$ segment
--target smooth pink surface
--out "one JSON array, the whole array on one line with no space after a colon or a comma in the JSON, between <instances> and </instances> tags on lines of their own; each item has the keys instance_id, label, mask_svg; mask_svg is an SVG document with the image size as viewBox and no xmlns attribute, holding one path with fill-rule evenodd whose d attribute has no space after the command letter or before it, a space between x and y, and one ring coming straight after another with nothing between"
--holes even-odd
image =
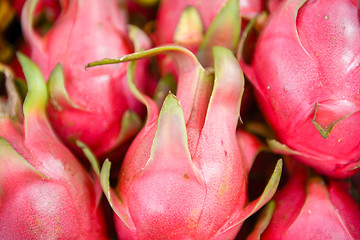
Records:
<instances>
[{"instance_id":1,"label":"smooth pink surface","mask_svg":"<svg viewBox=\"0 0 360 240\"><path fill-rule=\"evenodd\" d=\"M0 187L1 191L0 218L0 239L7 239L108 239L102 211L98 205L99 193L94 182L71 153L56 138L44 116L38 116L35 111L29 117L25 126L6 117L0 118L0 136L8 141L11 146L9 148L2 146L0 160Z\"/></svg>"},{"instance_id":2,"label":"smooth pink surface","mask_svg":"<svg viewBox=\"0 0 360 240\"><path fill-rule=\"evenodd\" d=\"M128 227L115 215L117 230L119 239L233 239L241 225L241 214L247 200L247 169L237 141L236 128L239 115L240 96L243 86L240 69L235 60L219 60L223 68L219 70L219 77L217 85L212 92L211 81L199 80L196 74L196 62L191 61L190 54L182 52L176 53L171 52L175 59L183 66L179 68L180 81L177 96L181 105L168 106L166 100L159 117L157 107L152 107L146 124L133 142L124 160L116 190L126 213L124 217L129 225ZM147 99L148 105L155 106L151 99ZM228 226L236 223L240 223L229 230ZM182 112L178 112L181 106ZM228 55L233 54L229 51Z\"/></svg>"},{"instance_id":3,"label":"smooth pink surface","mask_svg":"<svg viewBox=\"0 0 360 240\"><path fill-rule=\"evenodd\" d=\"M349 0L345 1L308 1L298 0L296 1L287 1L276 11L271 15L258 40L251 66L242 63L243 70L255 87L259 104L266 118L274 130L280 142L300 153L296 158L325 174L337 177L345 177L355 174L355 168L359 166L360 152L360 102L359 85L360 73L358 66L360 62L360 27L358 5L356 1ZM318 102L320 109L317 113L317 121L324 125L339 119L339 110L353 114L336 124L327 139L323 138L312 122L315 112L315 107Z\"/></svg>"},{"instance_id":4,"label":"smooth pink surface","mask_svg":"<svg viewBox=\"0 0 360 240\"><path fill-rule=\"evenodd\" d=\"M269 239L273 240L288 239L294 240L301 239L359 239L360 235L360 207L349 193L349 189L344 182L339 182L331 180L327 185L324 180L319 177L309 177L307 173L301 168L296 168L291 179L284 188L275 195L275 210L270 223L263 234L261 235L261 239Z\"/></svg>"},{"instance_id":5,"label":"smooth pink surface","mask_svg":"<svg viewBox=\"0 0 360 240\"><path fill-rule=\"evenodd\" d=\"M142 106L131 94L126 83L126 75L127 63L84 69L87 63L105 58L114 58L133 52L133 47L128 36L126 15L119 7L115 0L107 1L96 0L86 1L68 1L61 1L62 10L61 14L47 34L41 37L31 31L29 26L24 28L24 35L32 50L31 57L40 67L46 80L57 63L61 63L64 70L66 89L70 98L79 108L64 105L61 110L49 104L48 111L50 120L59 136L67 143L72 140L79 139L88 145L94 152L98 156L108 152L114 148L121 129L121 120L125 111L129 109L141 114L143 110ZM142 89L146 84L147 79L142 75L137 82ZM142 62L138 67L139 71L145 72L145 66ZM22 22L25 27L28 20L24 12ZM70 144L74 150L78 147Z\"/></svg>"}]
</instances>

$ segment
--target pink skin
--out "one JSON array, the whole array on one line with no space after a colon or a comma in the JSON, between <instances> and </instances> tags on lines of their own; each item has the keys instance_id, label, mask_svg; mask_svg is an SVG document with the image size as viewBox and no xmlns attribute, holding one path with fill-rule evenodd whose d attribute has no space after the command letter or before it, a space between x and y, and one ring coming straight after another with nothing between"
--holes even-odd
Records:
<instances>
[{"instance_id":1,"label":"pink skin","mask_svg":"<svg viewBox=\"0 0 360 240\"><path fill-rule=\"evenodd\" d=\"M349 186L344 182L330 180L327 185L324 180L319 177L313 177L309 178L308 174L303 167L297 167L296 171L286 186L275 195L275 209L270 223L266 229L261 235L261 239L267 240L268 239L276 240L281 239L287 240L314 239L345 239L354 240L360 238L360 207L349 193Z\"/></svg>"},{"instance_id":2,"label":"pink skin","mask_svg":"<svg viewBox=\"0 0 360 240\"><path fill-rule=\"evenodd\" d=\"M270 13L271 13L277 10L280 5L284 2L286 1L283 0L271 0L267 1L267 6Z\"/></svg>"},{"instance_id":3,"label":"pink skin","mask_svg":"<svg viewBox=\"0 0 360 240\"><path fill-rule=\"evenodd\" d=\"M360 95L358 89L360 74L358 70L360 47L360 29L358 5L356 0L338 1L320 1L289 0L280 5L279 9L271 15L258 40L252 62L249 66L240 60L243 70L255 87L258 102L266 118L274 130L279 141L295 151L294 157L314 168L321 173L336 177L347 177L356 173L360 157ZM313 123L313 119L324 128L328 127L337 120L341 120L335 126L326 139L322 136ZM314 117L316 104L319 104L316 119Z\"/></svg>"},{"instance_id":4,"label":"pink skin","mask_svg":"<svg viewBox=\"0 0 360 240\"><path fill-rule=\"evenodd\" d=\"M24 123L3 114L0 120L0 187L1 191L0 200L0 239L104 239L108 239L102 211L99 207L100 194L99 184L95 183L73 155L55 136L45 115L45 106L46 90L45 86L40 86L43 91L35 92L32 85L24 105ZM34 97L41 100L34 102ZM33 99L30 99L30 91Z\"/></svg>"},{"instance_id":5,"label":"pink skin","mask_svg":"<svg viewBox=\"0 0 360 240\"><path fill-rule=\"evenodd\" d=\"M61 63L64 71L65 85L68 96L77 107L65 103L60 111L50 103L48 107L48 113L55 130L64 142L68 143L72 140L78 139L87 144L97 156L103 155L116 147L119 134L121 130L121 120L126 110L132 110L140 114L144 110L139 102L131 95L126 83L126 74L127 64L107 66L84 70L84 66L91 61L111 57L118 57L134 51L133 47L128 36L126 14L120 10L116 0L104 1L100 0L82 1L73 1L61 0L62 12L48 33L44 36L39 36L34 32L29 24L30 12L30 1L23 12L22 21L25 37L31 48L31 57L40 67L46 79L57 64ZM140 87L144 88L146 78L142 76L138 78ZM141 74L145 74L145 66L143 62L139 67ZM75 145L69 144L74 149L78 149Z\"/></svg>"},{"instance_id":6,"label":"pink skin","mask_svg":"<svg viewBox=\"0 0 360 240\"><path fill-rule=\"evenodd\" d=\"M132 143L126 154L119 176L119 181L115 190L109 186L110 163L106 160L101 171L100 177L103 190L115 212L115 220L119 239L234 239L244 220L255 212L272 197L277 187L281 172L281 162L279 162L263 194L256 200L247 204L247 176L254 158L261 146L260 142L252 136L241 131L237 131L244 80L238 63L230 49L218 46L213 48L215 74L205 70L189 50L175 45L169 45L125 56L112 62L130 61L166 53L172 57L178 68L179 80L176 96L168 94L160 111L154 101L135 87L133 74L134 62L131 63L129 70L129 85L133 94L146 105L148 113L147 122ZM89 66L94 66L105 63L100 61ZM242 153L245 147L248 152Z\"/></svg>"},{"instance_id":7,"label":"pink skin","mask_svg":"<svg viewBox=\"0 0 360 240\"><path fill-rule=\"evenodd\" d=\"M107 239L105 224L101 210L97 207L99 197L93 182L71 153L60 143L48 129L41 129L49 126L40 126L38 122L30 123L36 131L37 142L29 140L24 134L22 126L15 124L8 119L1 119L1 126L0 133L11 145L14 149L19 154L40 172L46 176L46 179L40 176L27 166L17 160L6 165L1 164L2 170L0 180L1 192L0 219L0 239L103 239ZM8 153L8 158L17 157ZM2 156L0 161L6 161Z\"/></svg>"},{"instance_id":8,"label":"pink skin","mask_svg":"<svg viewBox=\"0 0 360 240\"><path fill-rule=\"evenodd\" d=\"M239 97L241 93L242 86L240 69L234 69L232 61L229 67L233 69L230 76L224 76L212 100L212 104L208 106L211 90L210 86L200 84L199 96L192 95L194 84L188 85L182 80L177 93L184 113L179 115L173 113L163 118L158 117L158 111L149 98L147 103L153 106L146 125L134 141L125 158L119 178L119 183L116 189L128 210L135 229L129 229L116 217L119 235L121 239L198 239L224 239L220 230L228 222L228 218L234 218L244 206L246 199L246 179L245 163L241 156L240 150L236 138L236 128L238 116ZM235 236L239 226L225 233L230 238ZM221 113L227 120L220 124L216 116ZM181 63L180 69L184 69L188 63ZM147 162L151 154L153 159L148 165ZM182 52L177 59L184 58ZM187 81L196 80L189 77ZM192 109L194 103L197 107Z\"/></svg>"}]
</instances>

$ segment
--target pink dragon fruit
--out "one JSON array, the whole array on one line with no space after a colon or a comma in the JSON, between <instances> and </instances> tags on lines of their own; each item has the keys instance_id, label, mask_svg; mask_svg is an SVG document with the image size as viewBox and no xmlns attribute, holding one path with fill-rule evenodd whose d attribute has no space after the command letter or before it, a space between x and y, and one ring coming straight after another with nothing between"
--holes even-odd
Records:
<instances>
[{"instance_id":1,"label":"pink dragon fruit","mask_svg":"<svg viewBox=\"0 0 360 240\"><path fill-rule=\"evenodd\" d=\"M258 102L265 116L277 135L279 142L275 141L270 142L275 151L292 155L322 173L336 177L345 177L355 174L360 164L360 115L359 72L360 56L360 33L359 10L358 2L354 0L338 1L318 0L320 1L288 0L282 4L270 17L258 40L251 64L247 65L244 60L240 59L243 70L255 87Z\"/></svg>"},{"instance_id":2,"label":"pink dragon fruit","mask_svg":"<svg viewBox=\"0 0 360 240\"><path fill-rule=\"evenodd\" d=\"M241 16L250 19L263 10L263 2L259 0L244 0L246 1L227 0L203 1L183 0L162 0L159 6L155 36L156 44L161 45L173 43L179 41L184 44L192 46L190 49L194 52L199 48L202 40L203 31L207 31L213 25L213 21L226 5L231 6L223 17L231 17L232 19L219 26L220 35L218 41L223 41L231 35L240 33L239 21L238 23L232 15L234 11L237 16L239 16L241 12ZM181 24L182 18L186 19L189 16L187 24ZM182 33L177 36L177 31ZM230 48L236 47L229 44ZM186 34L184 35L184 29Z\"/></svg>"},{"instance_id":3,"label":"pink dragon fruit","mask_svg":"<svg viewBox=\"0 0 360 240\"><path fill-rule=\"evenodd\" d=\"M37 4L38 0L28 0L25 5L22 17L22 24L25 37L31 48L31 57L40 67L46 79L49 78L48 83L50 94L50 103L47 109L52 124L56 132L61 138L66 143L74 150L78 150L74 140L78 139L88 145L97 156L107 153L117 147L129 137L136 133L140 125L135 113L139 114L144 111L141 105L131 94L126 84L126 74L127 64L119 66L106 66L96 69L84 70L85 63L106 57L113 57L130 53L135 50L128 36L134 32L128 30L126 24L126 14L120 10L116 0L69 1L65 0L60 1L62 9L61 14L47 34L43 36L38 35L32 27L33 11ZM147 85L145 77L145 63L143 62L139 68L139 85L143 88ZM150 40L143 37L139 41L134 43L135 47L147 49L150 45Z\"/></svg>"},{"instance_id":4,"label":"pink dragon fruit","mask_svg":"<svg viewBox=\"0 0 360 240\"><path fill-rule=\"evenodd\" d=\"M45 82L39 69L28 59L23 55L18 55L28 82L28 91L23 108L24 115L18 114L22 111L17 111L15 107L21 105L20 101L16 94L9 75L7 81L9 99L6 104L3 100L1 106L2 114L0 120L0 188L1 192L0 199L0 239L107 239L102 210L98 206L101 194L100 185L94 182L72 154L57 138L51 128L45 113L46 102L48 97Z\"/></svg>"},{"instance_id":5,"label":"pink dragon fruit","mask_svg":"<svg viewBox=\"0 0 360 240\"><path fill-rule=\"evenodd\" d=\"M241 28L241 21L240 14L243 19L250 19L261 12L263 8L263 1L255 0L245 0L247 1L231 0L201 1L193 1L189 0L183 1L178 0L174 1L162 0L160 4L158 12L154 40L157 46L174 43L185 47L196 54L201 64L206 67L213 66L212 46L223 46L232 50L236 50ZM172 66L170 57L161 60L161 72L171 71L176 72Z\"/></svg>"},{"instance_id":6,"label":"pink dragon fruit","mask_svg":"<svg viewBox=\"0 0 360 240\"><path fill-rule=\"evenodd\" d=\"M135 62L131 62L128 73L130 87L134 95L147 106L148 116L146 124L136 137L125 156L116 190L111 189L108 182L110 163L106 160L102 168L100 177L103 189L116 214L115 219L119 239L234 239L243 221L271 198L278 184L281 172L281 161L278 165L263 195L247 205L247 175L251 164L246 155L242 156L238 142L236 130L239 117L241 97L243 90L243 76L238 63L230 50L222 47L214 47L215 75L209 70L205 70L190 51L178 46L165 46L111 60L108 59L90 64L88 66L110 63L129 61L166 53L170 54L178 66L179 82L176 96L171 93L167 96L160 111L154 101L137 89L134 84L134 72ZM256 149L256 143L252 140L251 153Z\"/></svg>"},{"instance_id":7,"label":"pink dragon fruit","mask_svg":"<svg viewBox=\"0 0 360 240\"><path fill-rule=\"evenodd\" d=\"M262 1L256 0L245 1L233 0L199 1L180 1L176 0L171 1L163 0L160 4L157 19L154 39L157 46L173 43L187 48L195 54L200 62L205 67L213 67L212 46L222 46L235 51L238 44L241 28L241 22L240 11L243 18L250 18L260 13L263 6ZM251 105L254 101L249 88L250 85L246 84L245 87L244 97L241 108L241 115L246 118L248 115ZM160 71L164 74L169 72L176 76L176 69L170 56L159 56L160 67Z\"/></svg>"},{"instance_id":8,"label":"pink dragon fruit","mask_svg":"<svg viewBox=\"0 0 360 240\"><path fill-rule=\"evenodd\" d=\"M285 187L275 194L274 202L269 203L264 212L261 219L256 226L253 232L248 238L248 240L257 239L285 240L289 239L293 240L312 239L331 239L335 240L342 239L354 240L360 238L360 207L349 193L349 185L345 182L330 180L326 183L324 179L318 176L309 177L309 172L302 166L296 166L289 181Z\"/></svg>"}]
</instances>

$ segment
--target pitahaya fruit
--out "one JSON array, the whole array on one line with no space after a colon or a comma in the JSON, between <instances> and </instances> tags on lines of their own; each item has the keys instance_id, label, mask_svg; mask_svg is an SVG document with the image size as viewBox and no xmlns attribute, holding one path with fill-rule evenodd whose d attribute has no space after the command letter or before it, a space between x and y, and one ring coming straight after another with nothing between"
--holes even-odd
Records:
<instances>
[{"instance_id":1,"label":"pitahaya fruit","mask_svg":"<svg viewBox=\"0 0 360 240\"><path fill-rule=\"evenodd\" d=\"M40 71L29 59L22 54L18 55L28 82L28 92L23 107L23 117L15 106L22 106L8 72L7 86L9 90L7 103L2 100L1 107L2 114L0 118L0 211L0 239L108 239L102 211L99 204L101 190L72 154L56 137L45 114L45 107L48 96L45 83Z\"/></svg>"},{"instance_id":2,"label":"pitahaya fruit","mask_svg":"<svg viewBox=\"0 0 360 240\"><path fill-rule=\"evenodd\" d=\"M151 45L150 40L141 35L141 40L132 44L129 37L132 32L128 32L126 14L119 7L116 0L69 1L65 0L60 1L62 9L61 13L50 30L43 36L37 35L32 26L33 12L38 2L37 0L28 0L24 6L22 17L23 32L31 48L31 59L40 66L41 70L48 82L48 86L50 94L50 102L47 109L50 120L60 138L74 150L79 151L78 147L74 144L76 139L84 142L98 157L111 151L137 132L140 126L139 117L135 114L142 114L144 110L141 105L131 94L126 84L126 74L127 64L116 66L106 66L95 69L84 70L84 65L89 62L106 57L113 57L130 53L137 47L146 49ZM139 67L138 84L144 89L150 79L143 77L146 73L146 63L144 61Z\"/></svg>"},{"instance_id":3,"label":"pitahaya fruit","mask_svg":"<svg viewBox=\"0 0 360 240\"><path fill-rule=\"evenodd\" d=\"M131 62L128 72L130 88L135 96L146 105L148 112L147 123L132 143L125 157L119 177L119 181L115 190L109 187L108 181L110 162L105 161L100 176L103 189L116 214L115 219L119 239L234 239L243 221L257 210L272 197L278 184L281 172L281 161L278 165L263 195L253 202L247 204L247 175L251 164L247 157L241 153L236 130L239 116L241 97L243 90L243 75L238 63L231 51L222 47L213 47L215 76L211 69L205 70L190 51L178 46L165 46L113 59L109 59L89 64L89 66L135 60L166 53L172 56L178 67L179 81L176 96L171 93L167 96L160 111L153 100L138 90L134 84L134 72L135 62Z\"/></svg>"},{"instance_id":4,"label":"pitahaya fruit","mask_svg":"<svg viewBox=\"0 0 360 240\"><path fill-rule=\"evenodd\" d=\"M289 154L324 174L335 177L347 177L355 174L360 164L360 115L359 72L360 56L360 29L358 0L332 1L320 0L316 1L292 0L287 0L271 15L258 40L252 61L248 66L244 60L240 59L243 70L254 86L259 104L266 118L276 133L279 142L271 141L271 145L276 152Z\"/></svg>"},{"instance_id":5,"label":"pitahaya fruit","mask_svg":"<svg viewBox=\"0 0 360 240\"><path fill-rule=\"evenodd\" d=\"M217 46L222 46L234 51L236 50L241 30L241 17L245 16L250 18L261 12L263 6L262 1L256 0L245 1L233 0L199 1L194 1L164 0L160 2L157 19L154 37L155 45L159 46L174 43L187 48L195 54L200 62L205 67L213 67L212 47ZM161 74L171 73L176 77L176 69L170 56L158 56ZM250 106L254 101L249 88L250 85L246 84L245 89L244 97L241 108L241 115L246 118L248 115Z\"/></svg>"},{"instance_id":6,"label":"pitahaya fruit","mask_svg":"<svg viewBox=\"0 0 360 240\"><path fill-rule=\"evenodd\" d=\"M250 19L261 12L264 8L262 0L247 0L243 1L235 0L196 1L188 0L162 0L159 7L156 25L155 40L157 45L161 45L173 43L178 43L192 46L189 49L195 52L200 46L204 33L210 28L218 29L217 36L212 37L217 38L218 44L222 41L226 41L229 37L234 38L232 35L240 34L239 20L235 17L243 17ZM218 27L212 22L217 18L221 11L225 11L221 18L215 21L222 22ZM231 45L231 40L229 41L230 49L236 46Z\"/></svg>"},{"instance_id":7,"label":"pitahaya fruit","mask_svg":"<svg viewBox=\"0 0 360 240\"><path fill-rule=\"evenodd\" d=\"M291 176L289 182L279 191L275 195L273 201L268 204L263 213L253 232L248 238L248 240L257 239L285 240L289 239L294 240L301 239L331 239L336 240L341 239L354 240L360 238L360 207L349 193L349 184L343 181L329 180L327 181L319 176L310 176L309 171L299 164L295 164L297 168L292 170Z\"/></svg>"},{"instance_id":8,"label":"pitahaya fruit","mask_svg":"<svg viewBox=\"0 0 360 240\"><path fill-rule=\"evenodd\" d=\"M241 7L239 5L243 1L233 0L199 1L172 1L162 0L160 4L158 12L154 38L155 44L158 46L175 43L184 47L197 54L197 58L204 67L213 66L212 46L223 46L235 51L240 34L241 24L240 11ZM166 58L161 61L161 72L175 71L171 63L171 58ZM249 1L244 2L249 3Z\"/></svg>"}]
</instances>

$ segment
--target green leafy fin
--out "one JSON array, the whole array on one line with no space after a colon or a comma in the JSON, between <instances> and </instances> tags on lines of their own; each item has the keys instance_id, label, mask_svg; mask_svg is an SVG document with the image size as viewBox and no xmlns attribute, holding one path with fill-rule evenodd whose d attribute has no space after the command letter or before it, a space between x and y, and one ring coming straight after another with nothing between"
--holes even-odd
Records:
<instances>
[{"instance_id":1,"label":"green leafy fin","mask_svg":"<svg viewBox=\"0 0 360 240\"><path fill-rule=\"evenodd\" d=\"M241 29L241 23L239 1L237 0L228 0L222 8L214 19L206 33L198 51L197 56L200 62L204 67L213 66L212 48L215 46L222 46L234 51L237 47Z\"/></svg>"},{"instance_id":2,"label":"green leafy fin","mask_svg":"<svg viewBox=\"0 0 360 240\"><path fill-rule=\"evenodd\" d=\"M271 200L265 207L262 211L262 212L259 218L256 223L254 228L250 235L247 238L247 240L260 240L261 238L262 233L263 233L269 224L271 220L273 213L275 209L275 201Z\"/></svg>"},{"instance_id":3,"label":"green leafy fin","mask_svg":"<svg viewBox=\"0 0 360 240\"><path fill-rule=\"evenodd\" d=\"M269 139L271 140L267 140L268 145L272 151L279 154L290 155L300 155L302 154L292 149L286 145L281 143L274 139Z\"/></svg>"},{"instance_id":4,"label":"green leafy fin","mask_svg":"<svg viewBox=\"0 0 360 240\"><path fill-rule=\"evenodd\" d=\"M101 186L106 197L107 198L110 205L116 214L129 229L135 229L135 226L128 211L114 191L110 186L110 182L109 182L111 163L107 160L106 159L101 169L100 176L100 180Z\"/></svg>"},{"instance_id":5,"label":"green leafy fin","mask_svg":"<svg viewBox=\"0 0 360 240\"><path fill-rule=\"evenodd\" d=\"M94 154L86 144L79 140L76 140L76 145L80 148L81 148L84 154L89 161L93 169L97 176L100 176L100 168L97 157Z\"/></svg>"},{"instance_id":6,"label":"green leafy fin","mask_svg":"<svg viewBox=\"0 0 360 240\"><path fill-rule=\"evenodd\" d=\"M63 69L61 64L59 62L52 71L49 77L47 84L47 88L49 96L49 100L53 107L59 111L62 111L64 107L65 108L66 108L85 109L78 105L73 102L72 101L69 96L66 90L65 85Z\"/></svg>"},{"instance_id":7,"label":"green leafy fin","mask_svg":"<svg viewBox=\"0 0 360 240\"><path fill-rule=\"evenodd\" d=\"M227 125L235 130L240 116L240 108L242 96L244 89L244 78L240 67L233 53L227 48L217 46L213 48L215 72L215 80L211 98L208 107L205 122L210 121L217 121L219 118L219 114L224 119L226 119Z\"/></svg>"},{"instance_id":8,"label":"green leafy fin","mask_svg":"<svg viewBox=\"0 0 360 240\"><path fill-rule=\"evenodd\" d=\"M178 44L187 48L191 50L195 48L200 45L203 38L203 33L204 29L200 15L196 9L191 6L187 6L183 11L181 15L175 31L173 40L175 44Z\"/></svg>"},{"instance_id":9,"label":"green leafy fin","mask_svg":"<svg viewBox=\"0 0 360 240\"><path fill-rule=\"evenodd\" d=\"M193 164L188 146L187 132L182 109L178 100L171 92L166 98L159 114L158 125L152 146L150 158L144 168L143 172L149 170L154 171L158 170L162 171L179 172L187 175L187 178L195 178L200 182L201 177L200 173Z\"/></svg>"},{"instance_id":10,"label":"green leafy fin","mask_svg":"<svg viewBox=\"0 0 360 240\"><path fill-rule=\"evenodd\" d=\"M257 19L258 16L256 16L247 24L243 32L242 32L238 47L237 48L236 56L246 76L249 80L254 86L255 88L259 88L256 81L255 74L252 68L247 62L245 58L245 50L247 49L245 46L248 40L248 38L250 34L253 30L256 23Z\"/></svg>"},{"instance_id":11,"label":"green leafy fin","mask_svg":"<svg viewBox=\"0 0 360 240\"><path fill-rule=\"evenodd\" d=\"M136 85L135 80L135 75L136 61L134 61L129 64L127 72L127 80L129 88L132 94L141 102L146 106L147 110L147 115L146 126L149 125L153 124L157 119L159 110L158 107L154 101L148 96L139 90ZM123 117L122 121L122 125L129 124L131 123L127 121L131 119L128 117L130 117L135 119L136 118L134 114L130 115L126 118ZM134 127L136 127L135 124ZM118 137L121 138L121 136Z\"/></svg>"},{"instance_id":12,"label":"green leafy fin","mask_svg":"<svg viewBox=\"0 0 360 240\"><path fill-rule=\"evenodd\" d=\"M27 82L28 88L28 92L26 97L24 103L23 109L25 117L31 112L34 111L45 115L45 110L48 98L47 90L44 78L39 68L27 57L21 53L17 53L18 59L22 67Z\"/></svg>"},{"instance_id":13,"label":"green leafy fin","mask_svg":"<svg viewBox=\"0 0 360 240\"><path fill-rule=\"evenodd\" d=\"M140 130L143 124L143 123L140 117L134 112L130 110L127 110L123 115L121 122L121 130L118 136L117 141L117 145L119 145L137 134Z\"/></svg>"},{"instance_id":14,"label":"green leafy fin","mask_svg":"<svg viewBox=\"0 0 360 240\"><path fill-rule=\"evenodd\" d=\"M249 60L249 55L248 51L252 49L251 46L249 49L249 42L252 43L255 41L251 37L253 33L254 33L258 34L264 26L267 18L269 14L265 11L261 12L261 13L256 15L250 19L249 23L247 23L245 29L241 32L241 36L239 42L236 52L236 55L239 61L243 61L248 62Z\"/></svg>"},{"instance_id":15,"label":"green leafy fin","mask_svg":"<svg viewBox=\"0 0 360 240\"><path fill-rule=\"evenodd\" d=\"M92 168L96 175L94 178L95 183L94 186L97 206L99 205L101 200L102 194L102 189L100 181L100 168L98 160L94 153L91 150L87 145L79 140L76 140L76 144L83 152L86 157L90 163Z\"/></svg>"},{"instance_id":16,"label":"green leafy fin","mask_svg":"<svg viewBox=\"0 0 360 240\"><path fill-rule=\"evenodd\" d=\"M24 122L25 141L29 141L30 144L34 144L34 143L39 141L43 141L47 143L49 139L57 139L57 137L53 131L51 126L47 118L46 113L46 107L48 98L48 94L46 84L43 76L39 68L27 57L21 53L17 53L18 59L22 67L27 83L28 87L28 91L23 104ZM40 140L39 136L43 136ZM40 133L41 130L44 133Z\"/></svg>"},{"instance_id":17,"label":"green leafy fin","mask_svg":"<svg viewBox=\"0 0 360 240\"><path fill-rule=\"evenodd\" d=\"M231 219L222 229L221 232L225 232L234 227L237 226L245 221L245 220L256 212L267 203L271 200L276 191L279 184L282 171L283 161L280 159L277 163L275 167L274 171L270 179L261 196L257 199L249 203L242 211L239 216L237 216L235 220Z\"/></svg>"},{"instance_id":18,"label":"green leafy fin","mask_svg":"<svg viewBox=\"0 0 360 240\"><path fill-rule=\"evenodd\" d=\"M347 118L353 114L360 111L360 106L350 101L344 100L330 100L325 102L320 103L316 103L314 112L314 116L312 122L315 126L323 138L327 139L329 135L335 126L337 124L341 121Z\"/></svg>"},{"instance_id":19,"label":"green leafy fin","mask_svg":"<svg viewBox=\"0 0 360 240\"><path fill-rule=\"evenodd\" d=\"M43 174L31 165L29 162L16 152L6 139L0 137L0 171L2 175L6 175L19 174L19 172L28 172L28 171L32 172L40 178L43 179L49 179L48 177ZM0 175L0 182L2 181L2 177ZM2 185L1 183L0 186Z\"/></svg>"}]
</instances>

